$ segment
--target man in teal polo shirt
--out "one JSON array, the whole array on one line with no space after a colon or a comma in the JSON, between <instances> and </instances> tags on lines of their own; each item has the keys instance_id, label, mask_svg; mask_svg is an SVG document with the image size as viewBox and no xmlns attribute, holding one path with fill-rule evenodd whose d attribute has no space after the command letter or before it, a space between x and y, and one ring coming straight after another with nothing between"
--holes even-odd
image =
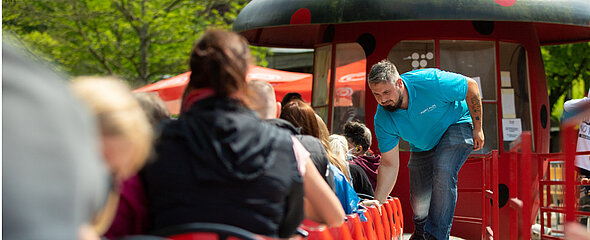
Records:
<instances>
[{"instance_id":1,"label":"man in teal polo shirt","mask_svg":"<svg viewBox=\"0 0 590 240\"><path fill-rule=\"evenodd\" d=\"M375 131L381 155L381 162L378 172L375 198L383 203L395 185L399 168L399 137L409 142L411 146L411 154L408 166L410 178L410 199L413 211L413 218L415 229L411 239L448 239L454 213L457 195L457 174L471 151L482 149L484 142L484 135L482 129L482 109L479 90L477 82L472 79L459 74L433 69L419 69L399 75L395 66L386 59L372 66L368 79L368 84L379 105L374 118Z\"/></svg>"}]
</instances>

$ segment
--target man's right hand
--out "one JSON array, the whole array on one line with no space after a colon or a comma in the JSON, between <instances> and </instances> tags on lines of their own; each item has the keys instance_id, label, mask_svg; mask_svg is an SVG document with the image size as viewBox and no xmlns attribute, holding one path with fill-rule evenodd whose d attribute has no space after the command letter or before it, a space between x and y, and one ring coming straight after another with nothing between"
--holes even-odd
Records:
<instances>
[{"instance_id":1,"label":"man's right hand","mask_svg":"<svg viewBox=\"0 0 590 240\"><path fill-rule=\"evenodd\" d=\"M396 182L399 170L399 142L398 145L391 150L387 152L381 154L381 160L380 165L378 169L377 182L375 193L375 199L382 203L385 203L394 186Z\"/></svg>"}]
</instances>

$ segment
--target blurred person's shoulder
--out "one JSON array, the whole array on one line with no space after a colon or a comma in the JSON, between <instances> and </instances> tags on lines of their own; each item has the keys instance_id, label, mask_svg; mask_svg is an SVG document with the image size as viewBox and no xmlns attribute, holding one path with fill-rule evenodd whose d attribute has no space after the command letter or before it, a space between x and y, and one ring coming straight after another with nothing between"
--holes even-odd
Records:
<instances>
[{"instance_id":1,"label":"blurred person's shoulder","mask_svg":"<svg viewBox=\"0 0 590 240\"><path fill-rule=\"evenodd\" d=\"M3 137L10 141L3 141L3 166L5 170L3 178L3 206L5 210L3 216L11 220L4 225L3 237L14 239L77 239L77 229L84 223L88 223L105 202L108 185L108 177L106 167L100 158L97 126L93 115L71 94L64 77L56 73L43 64L33 61L15 46L7 44L3 39L2 55L3 108Z\"/></svg>"}]
</instances>

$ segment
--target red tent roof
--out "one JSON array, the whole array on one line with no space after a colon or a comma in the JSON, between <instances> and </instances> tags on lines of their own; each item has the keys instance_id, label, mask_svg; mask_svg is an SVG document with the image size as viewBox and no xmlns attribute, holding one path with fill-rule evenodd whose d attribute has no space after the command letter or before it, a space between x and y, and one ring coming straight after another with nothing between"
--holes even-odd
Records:
<instances>
[{"instance_id":1,"label":"red tent roof","mask_svg":"<svg viewBox=\"0 0 590 240\"><path fill-rule=\"evenodd\" d=\"M134 90L133 92L157 92L159 96L163 101L167 101L174 100L181 98L184 90L188 84L191 72L188 72L181 74L168 79L162 80L159 81Z\"/></svg>"},{"instance_id":2,"label":"red tent roof","mask_svg":"<svg viewBox=\"0 0 590 240\"><path fill-rule=\"evenodd\" d=\"M171 78L159 81L134 90L134 92L158 92L159 96L165 101L173 100L181 98L184 90L188 84L191 72L190 71ZM312 74L291 72L272 69L256 66L251 66L247 76L247 80L255 79L267 81L275 86L292 82L298 82L302 80L312 80Z\"/></svg>"},{"instance_id":3,"label":"red tent roof","mask_svg":"<svg viewBox=\"0 0 590 240\"><path fill-rule=\"evenodd\" d=\"M255 79L267 81L273 85L277 94L277 101L280 101L285 94L289 92L300 92L301 94L305 94L304 98L307 102L311 100L311 92L312 74L291 72L278 70L256 66L251 66L247 76L247 80ZM168 79L161 80L159 81L134 90L133 92L157 92L159 96L166 104L169 110L172 114L176 114L179 112L182 95L189 81L191 72L187 72Z\"/></svg>"},{"instance_id":4,"label":"red tent roof","mask_svg":"<svg viewBox=\"0 0 590 240\"><path fill-rule=\"evenodd\" d=\"M305 101L311 102L311 95L313 79L312 74L291 72L278 70L256 66L251 66L247 76L247 80L257 79L266 81L272 84L275 90L276 97L277 101L281 101L284 95L290 92L296 92L300 93ZM335 105L350 105L351 96L353 91L364 89L365 83L365 70L366 60L361 61L338 67L336 76L337 80L335 100ZM133 92L157 92L159 96L166 104L169 110L173 114L179 113L182 95L189 81L191 71L187 72L168 79L162 80L134 90Z\"/></svg>"}]
</instances>

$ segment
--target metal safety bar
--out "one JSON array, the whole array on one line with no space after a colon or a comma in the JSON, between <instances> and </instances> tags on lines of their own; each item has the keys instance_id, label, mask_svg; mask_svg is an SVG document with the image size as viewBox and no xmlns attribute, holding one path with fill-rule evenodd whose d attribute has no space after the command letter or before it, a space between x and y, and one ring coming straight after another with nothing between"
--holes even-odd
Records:
<instances>
[{"instance_id":1,"label":"metal safety bar","mask_svg":"<svg viewBox=\"0 0 590 240\"><path fill-rule=\"evenodd\" d=\"M454 221L477 224L481 224L481 233L482 239L494 238L494 232L499 233L499 206L498 177L498 151L494 149L491 153L483 155L471 155L465 164L473 164L482 163L482 184L481 188L459 188L457 192L469 192L474 193L478 192L482 195L481 199L482 203L482 218L462 216L454 215ZM489 200L490 198L494 203L491 207L490 204L486 204Z\"/></svg>"},{"instance_id":2,"label":"metal safety bar","mask_svg":"<svg viewBox=\"0 0 590 240\"><path fill-rule=\"evenodd\" d=\"M531 144L531 132L525 131L520 136L520 137L511 144L511 148L509 153L510 167L510 180L509 182L511 190L509 194L510 218L510 223L521 223L519 224L510 224L510 239L531 239L531 234L530 230L532 225L532 199L533 195L531 191L532 182L531 177L532 177L530 165L532 161Z\"/></svg>"},{"instance_id":3,"label":"metal safety bar","mask_svg":"<svg viewBox=\"0 0 590 240\"><path fill-rule=\"evenodd\" d=\"M494 149L491 153L489 158L485 158L483 163L484 173L492 173L490 174L484 174L484 178L487 176L491 186L486 185L486 179L484 179L483 199L483 214L482 235L483 239L494 239L494 233L499 234L499 193L498 186L499 180L498 175L499 171L498 166L498 151ZM490 198L494 204L492 205L486 203ZM488 161L490 165L490 169L487 169ZM500 238L497 234L495 239ZM488 215L491 211L491 216Z\"/></svg>"},{"instance_id":4,"label":"metal safety bar","mask_svg":"<svg viewBox=\"0 0 590 240\"><path fill-rule=\"evenodd\" d=\"M548 154L538 154L538 165L539 176L544 176L539 179L539 186L541 191L540 198L540 211L541 239L563 239L563 238L546 234L544 230L546 223L551 227L551 213L565 214L565 222L575 222L578 216L590 216L590 212L585 212L577 211L577 195L576 186L588 184L577 180L577 173L575 165L575 157L578 155L589 155L590 151L580 152L576 150L577 134L576 127L580 121L586 116L590 116L590 108L587 106L575 116L562 120L561 131L561 141L562 153ZM564 186L563 194L565 199L562 206L556 206L551 203L552 196L551 188L555 186ZM551 163L560 163L564 164L565 169L561 169L561 179L550 179L550 167L545 169L544 164L551 165ZM545 221L545 215L547 215L547 221ZM545 194L541 193L545 190Z\"/></svg>"}]
</instances>

